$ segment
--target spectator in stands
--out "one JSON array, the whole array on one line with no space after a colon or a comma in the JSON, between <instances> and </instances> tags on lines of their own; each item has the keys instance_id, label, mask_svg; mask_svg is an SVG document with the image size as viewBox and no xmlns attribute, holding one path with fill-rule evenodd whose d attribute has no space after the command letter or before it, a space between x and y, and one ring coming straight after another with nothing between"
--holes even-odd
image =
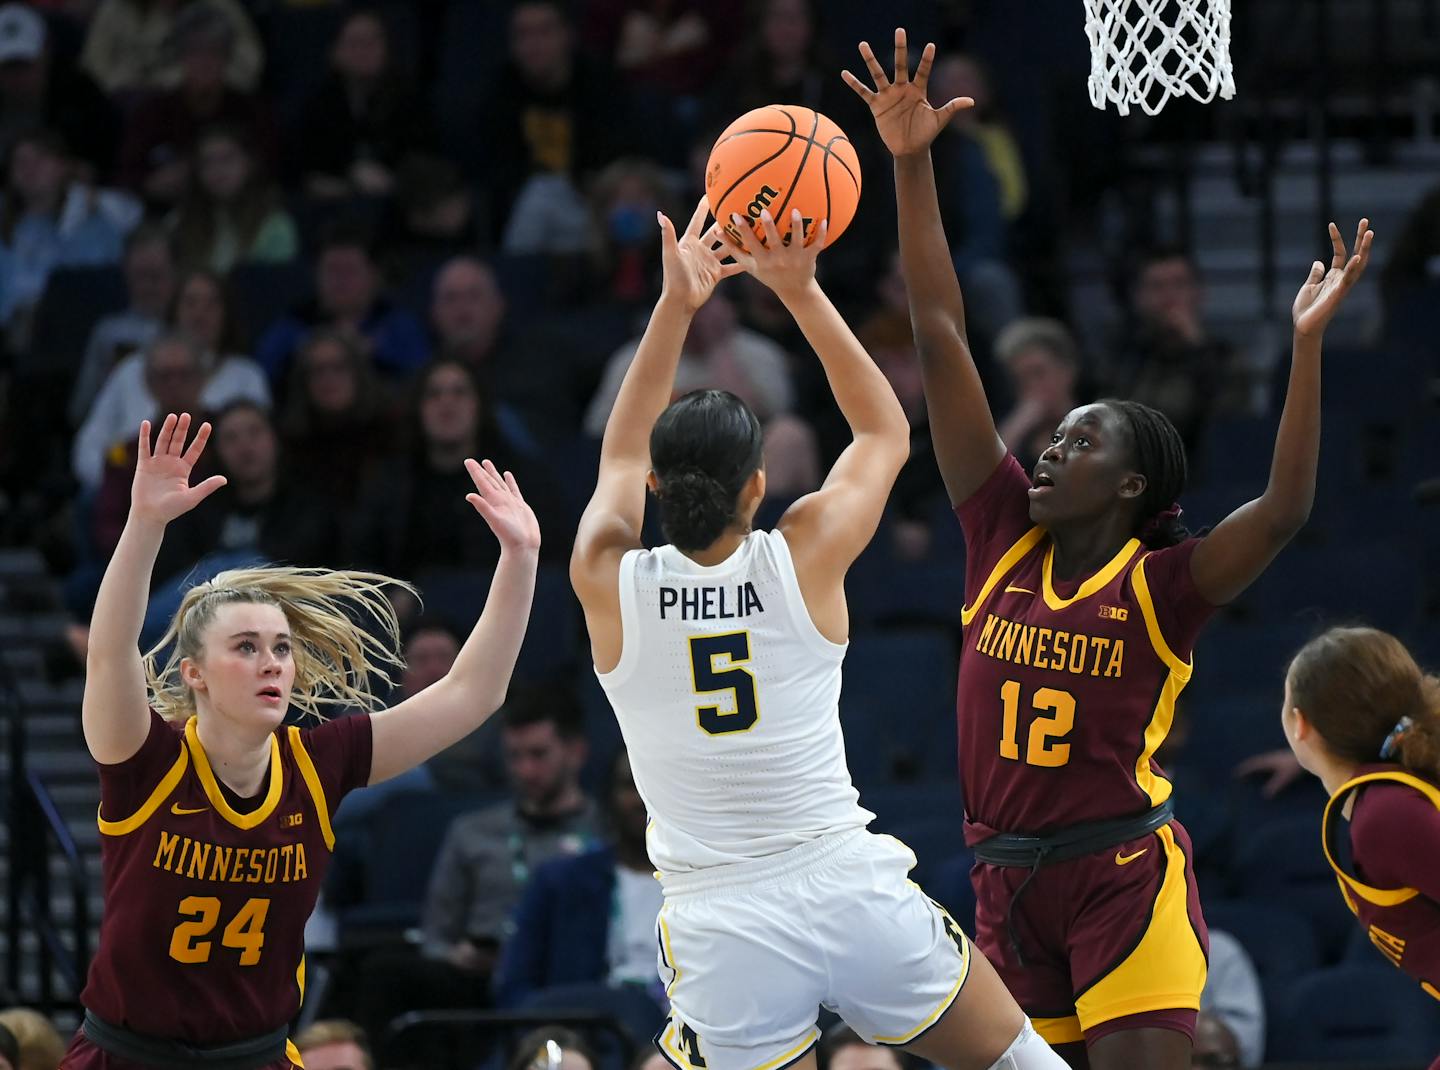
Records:
<instances>
[{"instance_id":1,"label":"spectator in stands","mask_svg":"<svg viewBox=\"0 0 1440 1070\"><path fill-rule=\"evenodd\" d=\"M1201 1019L1208 1022L1203 1026L1197 1021L1195 1044L1196 1065L1213 1066L1258 1067L1263 1062L1266 1030L1264 996L1254 964L1240 942L1228 932L1212 928L1210 932L1209 971L1201 999ZM1233 1052L1237 1062L1199 1062L1198 1057L1207 1049L1216 1056L1228 1056ZM1202 1045L1202 1033L1207 1039Z\"/></svg>"},{"instance_id":2,"label":"spectator in stands","mask_svg":"<svg viewBox=\"0 0 1440 1070\"><path fill-rule=\"evenodd\" d=\"M229 482L190 512L170 524L153 571L157 581L146 620L145 636L160 635L170 620L184 590L228 568L264 562L313 567L334 559L339 523L336 513L307 486L297 484L280 462L279 438L268 410L248 400L234 400L213 417L213 439L217 468Z\"/></svg>"},{"instance_id":3,"label":"spectator in stands","mask_svg":"<svg viewBox=\"0 0 1440 1070\"><path fill-rule=\"evenodd\" d=\"M1232 346L1210 333L1203 321L1203 289L1195 264L1187 254L1175 247L1162 247L1147 252L1141 258L1130 289L1129 321L1117 345L1112 347L1111 365L1106 371L1106 391L1159 409L1177 426L1189 451L1195 451L1207 422L1215 414L1237 407L1242 390Z\"/></svg>"},{"instance_id":4,"label":"spectator in stands","mask_svg":"<svg viewBox=\"0 0 1440 1070\"><path fill-rule=\"evenodd\" d=\"M268 327L258 343L256 357L274 385L285 381L295 349L310 331L321 326L352 331L366 339L377 372L391 379L407 379L429 357L429 345L423 327L410 312L396 306L383 292L381 272L373 256L368 234L344 222L335 224L322 239L316 262L316 296Z\"/></svg>"},{"instance_id":5,"label":"spectator in stands","mask_svg":"<svg viewBox=\"0 0 1440 1070\"><path fill-rule=\"evenodd\" d=\"M1029 318L1017 320L1004 329L995 341L995 356L1007 373L1014 402L1010 410L998 423L998 434L1028 472L1050 443L1053 432L1065 415L1078 405L1079 353L1074 340L1065 325L1054 319Z\"/></svg>"},{"instance_id":6,"label":"spectator in stands","mask_svg":"<svg viewBox=\"0 0 1440 1070\"><path fill-rule=\"evenodd\" d=\"M1234 1070L1242 1066L1259 1065L1242 1062L1237 1038L1218 1017L1202 1010L1196 1020L1191 1066L1195 1070Z\"/></svg>"},{"instance_id":7,"label":"spectator in stands","mask_svg":"<svg viewBox=\"0 0 1440 1070\"><path fill-rule=\"evenodd\" d=\"M350 12L340 25L330 56L330 73L307 104L297 147L305 190L312 198L387 197L395 191L397 169L408 154L422 147L427 139L426 107L398 70L391 54L388 29L378 11L364 8Z\"/></svg>"},{"instance_id":8,"label":"spectator in stands","mask_svg":"<svg viewBox=\"0 0 1440 1070\"><path fill-rule=\"evenodd\" d=\"M250 395L263 404L268 404L269 396L262 373L254 361L243 355L246 347L232 291L224 278L212 271L200 267L182 275L170 312L170 322L175 329L190 336L201 346L208 366L218 367L228 361L236 370L243 368L251 385Z\"/></svg>"},{"instance_id":9,"label":"spectator in stands","mask_svg":"<svg viewBox=\"0 0 1440 1070\"><path fill-rule=\"evenodd\" d=\"M46 1017L36 1010L22 1007L13 1007L0 1012L0 1025L8 1029L14 1036L18 1049L17 1070L57 1070L65 1052L65 1044L60 1034Z\"/></svg>"},{"instance_id":10,"label":"spectator in stands","mask_svg":"<svg viewBox=\"0 0 1440 1070\"><path fill-rule=\"evenodd\" d=\"M506 304L491 265L473 256L461 255L445 262L436 273L431 298L431 320L435 335L437 355L456 358L472 366L488 380L493 372L502 346Z\"/></svg>"},{"instance_id":11,"label":"spectator in stands","mask_svg":"<svg viewBox=\"0 0 1440 1070\"><path fill-rule=\"evenodd\" d=\"M1029 197L1029 185L1024 162L1017 140L999 111L988 71L978 58L954 51L938 61L931 72L929 91L930 99L941 104L956 97L970 97L976 102L972 108L964 109L953 117L949 129L959 131L978 144L983 153L985 165L999 191L1001 211L1004 219L1011 224L1024 213Z\"/></svg>"},{"instance_id":12,"label":"spectator in stands","mask_svg":"<svg viewBox=\"0 0 1440 1070\"><path fill-rule=\"evenodd\" d=\"M340 1019L327 1019L314 1022L294 1037L294 1043L302 1056L306 1070L375 1070L375 1062L365 1031L355 1023Z\"/></svg>"},{"instance_id":13,"label":"spectator in stands","mask_svg":"<svg viewBox=\"0 0 1440 1070\"><path fill-rule=\"evenodd\" d=\"M43 17L27 4L13 2L0 5L0 158L7 157L14 140L22 133L41 127L56 130L75 153L78 171L89 180L110 175L118 142L118 126L113 108L89 77L66 62L57 62L49 45L49 34Z\"/></svg>"},{"instance_id":14,"label":"spectator in stands","mask_svg":"<svg viewBox=\"0 0 1440 1070\"><path fill-rule=\"evenodd\" d=\"M520 191L533 177L539 179L540 193L533 198L534 208L544 207L584 226L585 205L578 191L585 177L621 154L617 139L628 133L627 108L622 85L577 48L567 6L559 0L517 0L510 17L509 61L485 102L486 176L491 188L497 238L501 235Z\"/></svg>"},{"instance_id":15,"label":"spectator in stands","mask_svg":"<svg viewBox=\"0 0 1440 1070\"><path fill-rule=\"evenodd\" d=\"M538 1028L525 1035L514 1047L506 1070L595 1070L597 1063L594 1055L577 1033L563 1026L547 1025Z\"/></svg>"},{"instance_id":16,"label":"spectator in stands","mask_svg":"<svg viewBox=\"0 0 1440 1070\"><path fill-rule=\"evenodd\" d=\"M108 94L124 99L149 90L172 89L184 80L183 34L199 16L190 9L205 8L204 14L223 19L233 41L220 71L224 84L243 92L255 90L264 62L261 40L238 0L103 0L90 22L79 62Z\"/></svg>"},{"instance_id":17,"label":"spectator in stands","mask_svg":"<svg viewBox=\"0 0 1440 1070\"><path fill-rule=\"evenodd\" d=\"M350 332L320 328L308 335L298 350L289 383L281 426L287 463L297 481L346 511L357 504L360 489L390 448L394 421L382 398L363 340Z\"/></svg>"},{"instance_id":18,"label":"spectator in stands","mask_svg":"<svg viewBox=\"0 0 1440 1070\"><path fill-rule=\"evenodd\" d=\"M461 794L504 788L506 784L505 762L501 752L499 719L493 718L474 732L422 765L432 786L441 791ZM406 697L417 693L441 678L449 669L460 649L461 638L451 626L438 617L421 617L410 628L404 647L406 666L400 681L401 694Z\"/></svg>"},{"instance_id":19,"label":"spectator in stands","mask_svg":"<svg viewBox=\"0 0 1440 1070\"><path fill-rule=\"evenodd\" d=\"M186 329L182 318L175 332L187 344L181 345L175 336L163 336L165 345L153 341L144 354L134 354L119 361L103 384L90 411L76 435L72 449L72 471L83 487L94 490L99 484L106 455L113 445L130 442L142 420L155 418L159 410L156 393L163 379L198 378L200 408L214 412L241 398L261 407L269 407L269 393L264 379L251 360L236 356L215 357L208 347L208 338ZM195 354L195 364L180 362L175 350L183 348ZM165 360L157 362L156 349L165 349ZM187 298L182 286L180 300L183 305Z\"/></svg>"},{"instance_id":20,"label":"spectator in stands","mask_svg":"<svg viewBox=\"0 0 1440 1070\"><path fill-rule=\"evenodd\" d=\"M728 50L728 35L724 32L726 5L719 0L594 0L586 5L581 37L593 53L607 57L610 63L630 84L670 96L691 97L707 91Z\"/></svg>"},{"instance_id":21,"label":"spectator in stands","mask_svg":"<svg viewBox=\"0 0 1440 1070\"><path fill-rule=\"evenodd\" d=\"M204 267L224 276L239 262L289 262L299 250L299 235L294 221L284 207L281 191L268 179L241 129L221 125L209 128L196 141L187 194L170 218L179 259L185 267Z\"/></svg>"},{"instance_id":22,"label":"spectator in stands","mask_svg":"<svg viewBox=\"0 0 1440 1070\"><path fill-rule=\"evenodd\" d=\"M778 501L810 491L818 484L819 458L814 432L804 421L790 414L796 399L787 354L765 336L740 325L734 304L723 294L717 294L696 313L679 362L675 387L676 396L701 388L727 389L746 401L765 425L767 494ZM583 421L586 434L601 436L623 379L639 345L635 338L612 355Z\"/></svg>"},{"instance_id":23,"label":"spectator in stands","mask_svg":"<svg viewBox=\"0 0 1440 1070\"><path fill-rule=\"evenodd\" d=\"M1397 234L1381 277L1382 296L1388 309L1408 292L1422 287L1440 285L1440 183L1427 192L1414 208Z\"/></svg>"},{"instance_id":24,"label":"spectator in stands","mask_svg":"<svg viewBox=\"0 0 1440 1070\"><path fill-rule=\"evenodd\" d=\"M635 786L627 754L618 752L610 770L607 815L611 833L608 844L581 855L553 860L538 868L525 890L514 916L514 931L503 947L495 982L496 1001L503 1006L520 1006L537 991L564 985L605 985L637 996L639 1014L649 1019L645 1033L657 1031L665 1004L664 990L655 971L655 927L663 896L646 848L647 811ZM585 1003L583 992L576 992L576 1003Z\"/></svg>"},{"instance_id":25,"label":"spectator in stands","mask_svg":"<svg viewBox=\"0 0 1440 1070\"><path fill-rule=\"evenodd\" d=\"M174 294L176 276L173 252L168 232L156 225L144 223L126 236L123 269L129 305L124 311L101 318L92 328L71 395L67 411L71 425L78 427L85 419L105 379L120 360L147 345L164 327L167 313Z\"/></svg>"},{"instance_id":26,"label":"spectator in stands","mask_svg":"<svg viewBox=\"0 0 1440 1070\"><path fill-rule=\"evenodd\" d=\"M608 165L594 180L590 192L592 218L592 249L598 286L597 299L631 305L647 304L658 291L660 272L660 249L654 238L656 212L675 213L670 189L659 167L645 159L625 158Z\"/></svg>"},{"instance_id":27,"label":"spectator in stands","mask_svg":"<svg viewBox=\"0 0 1440 1070\"><path fill-rule=\"evenodd\" d=\"M545 560L559 559L568 553L570 524L558 502L558 495L544 468L530 461L514 417L493 406L472 366L450 357L439 357L424 368L416 385L415 438L409 452L386 459L362 493L362 504L352 525L351 557L366 567L384 567L411 578L427 570L487 570L495 567L497 548L467 536L455 523L459 507L469 508L463 494L470 481L463 462L467 457L490 458L501 470L511 470L524 485L527 501L545 526L547 549L541 552Z\"/></svg>"},{"instance_id":28,"label":"spectator in stands","mask_svg":"<svg viewBox=\"0 0 1440 1070\"><path fill-rule=\"evenodd\" d=\"M0 1024L0 1070L18 1070L19 1062L19 1047L18 1040L8 1027Z\"/></svg>"},{"instance_id":29,"label":"spectator in stands","mask_svg":"<svg viewBox=\"0 0 1440 1070\"><path fill-rule=\"evenodd\" d=\"M817 1046L817 1070L912 1070L918 1060L897 1048L879 1046L867 1043L847 1025L842 1020L829 1027L822 1036Z\"/></svg>"},{"instance_id":30,"label":"spectator in stands","mask_svg":"<svg viewBox=\"0 0 1440 1070\"><path fill-rule=\"evenodd\" d=\"M385 245L401 262L432 261L438 256L453 256L488 244L488 230L483 230L474 190L464 179L458 166L449 160L437 156L412 153L397 167L395 202L389 217Z\"/></svg>"},{"instance_id":31,"label":"spectator in stands","mask_svg":"<svg viewBox=\"0 0 1440 1070\"><path fill-rule=\"evenodd\" d=\"M601 829L597 808L580 787L579 774L587 755L582 716L574 695L561 686L512 691L500 715L502 748L514 798L454 819L446 835L429 880L423 916L424 939L421 958L408 951L378 953L365 962L360 983L359 1018L375 1030L406 1010L430 1007L473 1007L489 1003L491 978L503 940L509 935L510 917L533 871L551 858L581 853L595 842Z\"/></svg>"},{"instance_id":32,"label":"spectator in stands","mask_svg":"<svg viewBox=\"0 0 1440 1070\"><path fill-rule=\"evenodd\" d=\"M14 141L6 164L4 192L0 196L0 325L14 348L22 348L28 340L32 314L52 271L57 268L115 263L121 258L125 235L140 221L140 205L117 191L97 189L80 180L74 160L59 134L46 129L27 133Z\"/></svg>"},{"instance_id":33,"label":"spectator in stands","mask_svg":"<svg viewBox=\"0 0 1440 1070\"><path fill-rule=\"evenodd\" d=\"M191 159L200 133L219 122L243 131L266 172L273 174L276 161L274 129L268 106L261 98L227 84L226 75L236 50L237 32L231 18L209 0L193 0L177 13L171 35L178 52L181 76L176 86L151 94L137 104L126 125L119 170L121 183L140 192L155 208L171 208L182 199L190 181ZM127 5L130 0L112 0Z\"/></svg>"}]
</instances>

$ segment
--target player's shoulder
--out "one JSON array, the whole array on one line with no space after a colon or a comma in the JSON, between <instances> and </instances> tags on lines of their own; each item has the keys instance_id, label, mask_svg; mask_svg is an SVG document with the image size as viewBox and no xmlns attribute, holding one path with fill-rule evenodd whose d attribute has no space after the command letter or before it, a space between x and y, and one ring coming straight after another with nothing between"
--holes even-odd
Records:
<instances>
[{"instance_id":1,"label":"player's shoulder","mask_svg":"<svg viewBox=\"0 0 1440 1070\"><path fill-rule=\"evenodd\" d=\"M1370 781L1360 787L1360 796L1353 811L1352 825L1358 835L1396 828L1413 828L1415 822L1440 825L1440 787L1431 781L1404 770L1394 768L1378 767L1369 771L1389 774L1386 779Z\"/></svg>"}]
</instances>

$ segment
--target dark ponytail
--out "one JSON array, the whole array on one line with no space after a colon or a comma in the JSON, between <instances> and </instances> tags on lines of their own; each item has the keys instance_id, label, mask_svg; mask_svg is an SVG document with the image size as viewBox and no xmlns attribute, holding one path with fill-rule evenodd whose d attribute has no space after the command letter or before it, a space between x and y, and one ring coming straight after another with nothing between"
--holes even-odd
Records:
<instances>
[{"instance_id":1,"label":"dark ponytail","mask_svg":"<svg viewBox=\"0 0 1440 1070\"><path fill-rule=\"evenodd\" d=\"M1288 674L1291 706L1299 709L1335 754L1354 763L1394 761L1422 777L1440 784L1440 679L1423 671L1397 637L1373 628L1331 628L1305 645L1292 660Z\"/></svg>"},{"instance_id":2,"label":"dark ponytail","mask_svg":"<svg viewBox=\"0 0 1440 1070\"><path fill-rule=\"evenodd\" d=\"M763 436L758 419L745 402L727 391L700 389L673 402L658 418L650 436L651 462L658 481L657 495L663 536L681 550L692 551L710 546L736 519L739 493L763 461Z\"/></svg>"},{"instance_id":3,"label":"dark ponytail","mask_svg":"<svg viewBox=\"0 0 1440 1070\"><path fill-rule=\"evenodd\" d=\"M1115 411L1125 423L1131 438L1134 468L1146 478L1146 486L1139 499L1134 533L1148 549L1158 549L1179 544L1191 536L1182 521L1178 500L1187 483L1188 469L1183 440L1170 419L1161 412L1142 403L1110 398L1100 402Z\"/></svg>"}]
</instances>

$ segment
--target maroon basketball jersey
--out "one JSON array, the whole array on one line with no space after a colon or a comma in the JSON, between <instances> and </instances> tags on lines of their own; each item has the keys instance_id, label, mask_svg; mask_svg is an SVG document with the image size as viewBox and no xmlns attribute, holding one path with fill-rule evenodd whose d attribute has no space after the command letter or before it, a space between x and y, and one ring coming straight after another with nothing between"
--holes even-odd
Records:
<instances>
[{"instance_id":1,"label":"maroon basketball jersey","mask_svg":"<svg viewBox=\"0 0 1440 1070\"><path fill-rule=\"evenodd\" d=\"M1440 1000L1440 788L1392 764L1363 766L1332 797L1325 810L1323 825L1324 846L1348 906L1366 929L1372 943L1393 964L1417 980L1428 994ZM1345 801L1355 793L1349 828L1349 852L1344 851L1345 824L1340 820Z\"/></svg>"},{"instance_id":2,"label":"maroon basketball jersey","mask_svg":"<svg viewBox=\"0 0 1440 1070\"><path fill-rule=\"evenodd\" d=\"M981 488L957 509L967 544L966 600L958 691L959 750L969 843L1000 832L1040 834L1068 825L1136 814L1167 800L1171 787L1152 757L1170 729L1177 698L1191 676L1191 650L1200 628L1214 609L1194 589L1188 565L1198 539L1159 551L1146 551L1137 539L1130 539L1102 569L1082 581L1063 583L1052 575L1053 546L1046 532L1028 519L1030 478L1009 454Z\"/></svg>"},{"instance_id":3,"label":"maroon basketball jersey","mask_svg":"<svg viewBox=\"0 0 1440 1070\"><path fill-rule=\"evenodd\" d=\"M281 728L271 736L270 770L257 798L241 800L215 777L192 718L183 726L166 722L152 711L150 731L139 752L123 763L100 766L102 855L105 909L97 952L80 1000L103 1020L143 1035L210 1047L261 1035L282 1028L298 1011L304 987L303 931L316 902L333 847L331 814L345 794L369 781L372 738L369 716L359 714L332 720L311 729Z\"/></svg>"}]
</instances>

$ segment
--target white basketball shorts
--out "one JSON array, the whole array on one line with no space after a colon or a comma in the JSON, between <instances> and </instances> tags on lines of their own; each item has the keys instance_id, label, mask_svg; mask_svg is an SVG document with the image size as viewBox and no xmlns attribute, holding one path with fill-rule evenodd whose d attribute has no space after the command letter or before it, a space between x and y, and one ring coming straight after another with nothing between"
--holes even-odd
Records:
<instances>
[{"instance_id":1,"label":"white basketball shorts","mask_svg":"<svg viewBox=\"0 0 1440 1070\"><path fill-rule=\"evenodd\" d=\"M657 920L660 973L671 1002L670 1019L655 1039L660 1052L679 1070L779 1070L805 1055L818 1039L817 1009L821 1004L837 1013L863 1038L881 1045L908 1045L936 1023L961 991L970 966L970 944L952 918L906 877L916 860L907 846L892 838L858 830L826 837L769 859L665 878L666 901Z\"/></svg>"}]
</instances>

